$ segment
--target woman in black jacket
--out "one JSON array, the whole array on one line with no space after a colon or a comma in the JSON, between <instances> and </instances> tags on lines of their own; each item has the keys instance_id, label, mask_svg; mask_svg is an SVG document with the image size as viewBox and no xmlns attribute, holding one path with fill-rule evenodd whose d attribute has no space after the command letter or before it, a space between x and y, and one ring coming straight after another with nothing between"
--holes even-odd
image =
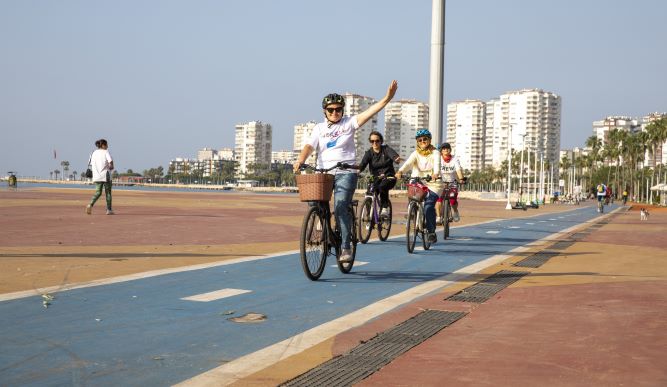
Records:
<instances>
[{"instance_id":1,"label":"woman in black jacket","mask_svg":"<svg viewBox=\"0 0 667 387\"><path fill-rule=\"evenodd\" d=\"M401 159L397 152L389 146L383 144L383 136L377 131L372 131L369 136L369 141L372 147L366 151L359 165L359 172L363 171L368 165L371 175L376 178L381 203L382 213L384 216L387 212L389 192L396 184L396 179L386 179L386 177L394 177L395 174L394 163L400 163Z\"/></svg>"}]
</instances>

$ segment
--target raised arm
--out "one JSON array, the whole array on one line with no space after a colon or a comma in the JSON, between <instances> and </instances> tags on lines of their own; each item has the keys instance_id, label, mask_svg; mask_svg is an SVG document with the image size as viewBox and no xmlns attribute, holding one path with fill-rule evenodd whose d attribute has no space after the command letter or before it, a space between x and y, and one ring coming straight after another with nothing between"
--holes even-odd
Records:
<instances>
[{"instance_id":1,"label":"raised arm","mask_svg":"<svg viewBox=\"0 0 667 387\"><path fill-rule=\"evenodd\" d=\"M386 95L382 99L376 103L372 105L366 110L360 113L356 116L358 125L361 126L367 122L371 118L380 111L391 101L395 94L398 87L398 84L396 80L393 80L390 84L387 91Z\"/></svg>"}]
</instances>

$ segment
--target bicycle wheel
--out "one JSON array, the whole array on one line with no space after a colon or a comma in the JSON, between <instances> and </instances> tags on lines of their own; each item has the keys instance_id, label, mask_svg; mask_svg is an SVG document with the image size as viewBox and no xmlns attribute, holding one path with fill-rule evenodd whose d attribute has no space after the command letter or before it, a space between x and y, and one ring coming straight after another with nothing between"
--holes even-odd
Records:
<instances>
[{"instance_id":1,"label":"bicycle wheel","mask_svg":"<svg viewBox=\"0 0 667 387\"><path fill-rule=\"evenodd\" d=\"M364 244L368 242L369 239L372 232L374 219L373 220L372 203L373 205L372 198L367 197L362 204L360 210L358 221L358 229L359 241Z\"/></svg>"},{"instance_id":2,"label":"bicycle wheel","mask_svg":"<svg viewBox=\"0 0 667 387\"><path fill-rule=\"evenodd\" d=\"M381 241L386 241L389 235L392 225L392 216L393 210L391 201L388 201L388 205L387 209L388 214L380 217L380 222L378 225L378 236Z\"/></svg>"},{"instance_id":3,"label":"bicycle wheel","mask_svg":"<svg viewBox=\"0 0 667 387\"><path fill-rule=\"evenodd\" d=\"M428 239L428 233L426 225L425 215L423 211L423 207L421 207L419 213L418 218L420 219L418 220L419 224L421 224L419 232L421 237L424 250L429 250L431 246L431 242Z\"/></svg>"},{"instance_id":4,"label":"bicycle wheel","mask_svg":"<svg viewBox=\"0 0 667 387\"><path fill-rule=\"evenodd\" d=\"M317 207L309 207L302 223L300 241L300 257L303 270L308 279L316 281L322 274L325 267L326 259L326 246L327 244L325 220Z\"/></svg>"},{"instance_id":5,"label":"bicycle wheel","mask_svg":"<svg viewBox=\"0 0 667 387\"><path fill-rule=\"evenodd\" d=\"M411 201L408 206L408 210L406 228L406 234L407 250L409 253L413 253L416 241L417 233L417 217L418 209L416 203Z\"/></svg>"},{"instance_id":6,"label":"bicycle wheel","mask_svg":"<svg viewBox=\"0 0 667 387\"><path fill-rule=\"evenodd\" d=\"M443 229L444 239L448 239L450 230L451 210L451 206L448 199L446 197L443 201L444 207L444 216L442 217L443 221Z\"/></svg>"},{"instance_id":7,"label":"bicycle wheel","mask_svg":"<svg viewBox=\"0 0 667 387\"><path fill-rule=\"evenodd\" d=\"M354 264L356 253L357 245L359 241L358 235L358 231L356 227L350 227L351 237L350 245L351 253L351 260L348 262L341 262L337 259L337 264L340 271L345 274L348 274L351 270ZM357 224L355 215L354 210L350 209L350 215L352 219L352 224Z\"/></svg>"}]
</instances>

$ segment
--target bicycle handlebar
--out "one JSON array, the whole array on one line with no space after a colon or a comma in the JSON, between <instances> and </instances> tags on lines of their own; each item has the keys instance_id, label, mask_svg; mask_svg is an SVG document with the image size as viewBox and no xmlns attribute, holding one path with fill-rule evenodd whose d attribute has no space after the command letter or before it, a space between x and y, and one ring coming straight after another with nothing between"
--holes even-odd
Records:
<instances>
[{"instance_id":1,"label":"bicycle handlebar","mask_svg":"<svg viewBox=\"0 0 667 387\"><path fill-rule=\"evenodd\" d=\"M299 168L300 171L309 170L311 170L315 172L324 173L328 172L335 169L343 169L341 170L350 169L358 169L358 166L340 162L335 165L335 166L328 168L317 168L311 165L307 164L301 164Z\"/></svg>"}]
</instances>

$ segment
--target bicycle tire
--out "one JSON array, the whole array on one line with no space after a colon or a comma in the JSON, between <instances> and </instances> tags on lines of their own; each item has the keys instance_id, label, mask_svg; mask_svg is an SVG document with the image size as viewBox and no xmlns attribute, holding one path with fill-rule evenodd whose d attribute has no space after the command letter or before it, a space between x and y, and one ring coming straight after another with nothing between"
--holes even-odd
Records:
<instances>
[{"instance_id":1,"label":"bicycle tire","mask_svg":"<svg viewBox=\"0 0 667 387\"><path fill-rule=\"evenodd\" d=\"M380 222L377 227L378 231L378 236L381 241L386 241L390 233L392 225L392 218L393 210L391 201L388 201L388 214L380 218Z\"/></svg>"},{"instance_id":2,"label":"bicycle tire","mask_svg":"<svg viewBox=\"0 0 667 387\"><path fill-rule=\"evenodd\" d=\"M428 239L428 234L429 234L427 230L426 225L425 215L423 211L423 207L422 207L419 212L420 214L419 218L420 218L421 225L420 230L420 234L422 241L422 243L424 250L429 250L431 246L431 242Z\"/></svg>"},{"instance_id":3,"label":"bicycle tire","mask_svg":"<svg viewBox=\"0 0 667 387\"><path fill-rule=\"evenodd\" d=\"M358 235L356 227L351 227L350 231L351 233L351 240L350 244L351 254L351 260L348 262L340 262L337 258L337 265L340 271L344 274L348 274L351 270L354 264L356 256L357 245L359 241ZM352 224L356 224L356 218L354 210L350 209L349 211L352 218Z\"/></svg>"},{"instance_id":4,"label":"bicycle tire","mask_svg":"<svg viewBox=\"0 0 667 387\"><path fill-rule=\"evenodd\" d=\"M303 270L307 278L313 281L317 280L322 274L326 265L327 244L326 227L325 222L318 208L313 206L309 208L304 218L301 229L300 244L300 258Z\"/></svg>"},{"instance_id":5,"label":"bicycle tire","mask_svg":"<svg viewBox=\"0 0 667 387\"><path fill-rule=\"evenodd\" d=\"M450 228L451 210L451 206L449 202L449 199L445 198L443 201L444 207L445 207L444 216L442 217L443 221L443 229L444 239L445 239L449 238Z\"/></svg>"},{"instance_id":6,"label":"bicycle tire","mask_svg":"<svg viewBox=\"0 0 667 387\"><path fill-rule=\"evenodd\" d=\"M416 204L411 201L408 206L408 210L406 228L406 235L407 249L408 253L413 253L416 242L417 232L416 226L418 209Z\"/></svg>"},{"instance_id":7,"label":"bicycle tire","mask_svg":"<svg viewBox=\"0 0 667 387\"><path fill-rule=\"evenodd\" d=\"M369 239L372 232L374 220L372 210L372 198L368 197L364 201L361 206L359 215L358 224L358 229L359 241L363 244L367 243Z\"/></svg>"}]
</instances>

